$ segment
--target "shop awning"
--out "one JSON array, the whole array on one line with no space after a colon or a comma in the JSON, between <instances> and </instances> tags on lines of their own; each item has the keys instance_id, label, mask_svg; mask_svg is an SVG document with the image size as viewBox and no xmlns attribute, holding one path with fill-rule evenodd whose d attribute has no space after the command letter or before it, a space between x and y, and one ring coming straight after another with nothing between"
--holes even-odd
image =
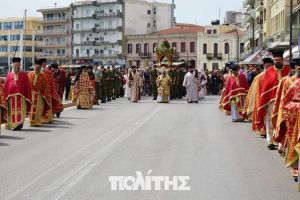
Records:
<instances>
[{"instance_id":1,"label":"shop awning","mask_svg":"<svg viewBox=\"0 0 300 200\"><path fill-rule=\"evenodd\" d=\"M263 51L261 50L251 55L247 58L244 60L238 63L244 65L248 65L252 64L255 65L259 65L263 64L262 59L262 54L265 55L265 53L266 55L266 51ZM270 53L268 52L267 52L268 55Z\"/></svg>"},{"instance_id":2,"label":"shop awning","mask_svg":"<svg viewBox=\"0 0 300 200\"><path fill-rule=\"evenodd\" d=\"M300 47L296 46L292 48L292 49L293 58L292 56L293 60L295 58L299 58L299 48ZM287 49L284 53L283 57L285 58L289 58L290 54L290 51L288 50Z\"/></svg>"}]
</instances>

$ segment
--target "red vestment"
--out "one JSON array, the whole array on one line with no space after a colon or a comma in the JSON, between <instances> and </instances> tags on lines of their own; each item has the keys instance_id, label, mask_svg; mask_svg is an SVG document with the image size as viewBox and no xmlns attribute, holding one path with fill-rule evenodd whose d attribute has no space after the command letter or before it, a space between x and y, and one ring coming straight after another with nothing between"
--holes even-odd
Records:
<instances>
[{"instance_id":1,"label":"red vestment","mask_svg":"<svg viewBox=\"0 0 300 200\"><path fill-rule=\"evenodd\" d=\"M26 116L26 112L30 113L31 103L31 89L29 81L26 73L24 72L20 72L19 74L9 73L8 72L4 88L4 97L7 104L7 110L8 108L7 117L7 122L6 127L13 130L14 129L19 125L23 124Z\"/></svg>"},{"instance_id":2,"label":"red vestment","mask_svg":"<svg viewBox=\"0 0 300 200\"><path fill-rule=\"evenodd\" d=\"M227 82L226 87L224 91L224 96L221 103L221 107L226 111L230 111L231 109L231 100L234 100L237 96L237 98L244 97L242 98L241 98L237 105L239 109L239 110L242 114L242 111L246 95L249 88L248 83L244 75L243 74L239 74L238 77L233 76L235 75L230 75Z\"/></svg>"},{"instance_id":3,"label":"red vestment","mask_svg":"<svg viewBox=\"0 0 300 200\"><path fill-rule=\"evenodd\" d=\"M273 67L268 68L263 75L261 83L259 86L259 93L260 97L259 98L257 114L258 116L257 122L256 122L258 129L263 129L264 127L265 118L266 114L267 106L274 101L275 101L278 85L280 80L284 77L288 75L290 71L290 69L288 66L284 66L282 70L277 70L274 65Z\"/></svg>"}]
</instances>

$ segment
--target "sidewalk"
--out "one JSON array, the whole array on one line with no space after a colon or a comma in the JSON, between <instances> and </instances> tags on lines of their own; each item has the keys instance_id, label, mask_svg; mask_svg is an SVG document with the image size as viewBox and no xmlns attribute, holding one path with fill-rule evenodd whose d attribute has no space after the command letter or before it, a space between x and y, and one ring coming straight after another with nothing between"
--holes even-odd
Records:
<instances>
[{"instance_id":1,"label":"sidewalk","mask_svg":"<svg viewBox=\"0 0 300 200\"><path fill-rule=\"evenodd\" d=\"M63 100L63 103L62 101L64 108L68 108L74 106L74 103L70 100Z\"/></svg>"}]
</instances>

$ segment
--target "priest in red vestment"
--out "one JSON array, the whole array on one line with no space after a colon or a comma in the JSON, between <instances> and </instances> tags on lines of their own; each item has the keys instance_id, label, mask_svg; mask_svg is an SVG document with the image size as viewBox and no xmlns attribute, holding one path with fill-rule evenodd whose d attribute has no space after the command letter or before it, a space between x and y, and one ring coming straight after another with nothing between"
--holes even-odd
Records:
<instances>
[{"instance_id":1,"label":"priest in red vestment","mask_svg":"<svg viewBox=\"0 0 300 200\"><path fill-rule=\"evenodd\" d=\"M31 90L29 81L26 73L21 70L21 63L20 65L21 59L16 57L12 59L12 72L9 72L7 75L4 88L4 95L7 106L7 119L6 128L10 130L18 130L22 129L25 120L26 114L30 112L31 104Z\"/></svg>"},{"instance_id":2,"label":"priest in red vestment","mask_svg":"<svg viewBox=\"0 0 300 200\"><path fill-rule=\"evenodd\" d=\"M291 167L293 170L293 175L296 182L299 176L300 177L298 170L300 163L299 159L300 151L300 95L300 72L297 72L297 79L290 87L282 101L282 106L284 119L283 123L286 128L286 145L287 149L286 162L287 167ZM300 190L300 183L299 185L299 192Z\"/></svg>"},{"instance_id":3,"label":"priest in red vestment","mask_svg":"<svg viewBox=\"0 0 300 200\"><path fill-rule=\"evenodd\" d=\"M4 95L4 86L1 79L0 80L0 118L1 122L0 120L0 125L4 123L6 123L7 111L7 107ZM1 132L1 127L0 129L0 134Z\"/></svg>"},{"instance_id":4,"label":"priest in red vestment","mask_svg":"<svg viewBox=\"0 0 300 200\"><path fill-rule=\"evenodd\" d=\"M30 114L29 118L30 126L33 127L42 125L42 115L48 111L51 107L50 106L49 100L49 96L46 89L47 88L47 84L46 79L44 73L41 72L41 64L40 60L36 60L35 62L34 71L28 73L28 76L32 91L32 102Z\"/></svg>"},{"instance_id":5,"label":"priest in red vestment","mask_svg":"<svg viewBox=\"0 0 300 200\"><path fill-rule=\"evenodd\" d=\"M224 96L221 105L224 111L231 111L232 121L235 122L239 122L245 120L242 116L242 114L246 97L248 89L249 89L248 83L245 76L243 74L239 73L239 66L236 64L232 63L230 67L230 68L232 72L228 79L224 93Z\"/></svg>"},{"instance_id":6,"label":"priest in red vestment","mask_svg":"<svg viewBox=\"0 0 300 200\"><path fill-rule=\"evenodd\" d=\"M58 101L55 101L55 103L53 106L53 113L56 114L57 118L59 118L61 113L62 112L64 108L62 103L64 90L65 80L65 75L64 71L59 69L58 64L54 63L50 65L50 68L53 74L54 90L54 91L57 95L58 93L59 99Z\"/></svg>"},{"instance_id":7,"label":"priest in red vestment","mask_svg":"<svg viewBox=\"0 0 300 200\"><path fill-rule=\"evenodd\" d=\"M41 58L40 60L42 64L41 67L42 67L41 69L44 74L48 84L46 90L48 91L46 92L49 96L46 98L50 100L49 101L51 108L44 114L43 115L43 123L47 124L48 123L53 123L53 110L55 113L55 109L57 105L60 105L60 98L56 90L55 90L53 74L51 70L47 69L47 63L46 65L47 60L45 58Z\"/></svg>"},{"instance_id":8,"label":"priest in red vestment","mask_svg":"<svg viewBox=\"0 0 300 200\"><path fill-rule=\"evenodd\" d=\"M283 66L283 51L272 51L274 58L274 65L266 70L262 78L262 81L259 87L259 93L260 97L259 98L257 114L258 116L257 123L257 127L262 130L265 126L267 139L268 147L271 151L276 149L273 139L273 129L271 121L271 118L277 91L278 86L281 79L289 74L290 70L289 66Z\"/></svg>"}]
</instances>

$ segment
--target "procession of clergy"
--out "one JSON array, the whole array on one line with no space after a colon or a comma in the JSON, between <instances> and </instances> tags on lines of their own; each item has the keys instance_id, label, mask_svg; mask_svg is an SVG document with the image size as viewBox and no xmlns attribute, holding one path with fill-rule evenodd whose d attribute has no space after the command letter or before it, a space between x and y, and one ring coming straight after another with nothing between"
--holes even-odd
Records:
<instances>
[{"instance_id":1,"label":"procession of clergy","mask_svg":"<svg viewBox=\"0 0 300 200\"><path fill-rule=\"evenodd\" d=\"M233 122L241 122L246 120L252 123L252 131L257 132L262 138L266 138L268 150L278 150L279 154L284 158L286 166L292 169L293 178L297 182L300 175L298 171L299 166L300 144L300 59L295 59L291 62L291 66L285 65L283 58L283 51L271 51L273 56L262 57L263 63L263 70L254 79L249 87L244 73L236 63L230 63L226 64L226 70L224 74L224 85L221 97L220 107L226 114L231 115ZM299 192L300 190L300 183L298 182Z\"/></svg>"},{"instance_id":2,"label":"procession of clergy","mask_svg":"<svg viewBox=\"0 0 300 200\"><path fill-rule=\"evenodd\" d=\"M29 115L29 122L31 127L40 126L43 124L53 123L54 116L59 117L64 108L62 101L65 87L65 71L59 68L58 64L55 63L47 66L47 60L43 58L36 60L34 66L34 70L27 73L21 70L21 59L17 57L12 59L12 71L8 73L4 85L0 81L0 108L1 120L0 124L5 123L6 129L18 131L22 129L27 115ZM78 109L91 109L93 105L98 104L98 99L102 99L102 103L106 103L106 96L108 101L119 97L118 93L119 85L115 80L117 80L125 85L125 96L132 102L139 102L143 83L143 77L134 66L125 72L124 77L112 67L112 71L107 71L102 65L101 70L95 65L95 75L90 67L83 64L77 74L72 91L72 101ZM199 76L198 72L191 67L182 80L175 78L171 75L172 70L167 71L165 67L158 68L154 67L151 72L151 76L154 80L152 86L153 98L159 103L169 103L172 98L176 98L175 91L182 98L186 90L188 103L193 103L204 97L205 91L205 78L203 73ZM202 89L198 91L196 81L200 79L196 77L203 77L202 81L203 85ZM116 79L108 74L113 72L119 75ZM101 79L101 82L98 86L96 79ZM187 88L183 93L183 87ZM97 78L94 77L98 74Z\"/></svg>"}]
</instances>

